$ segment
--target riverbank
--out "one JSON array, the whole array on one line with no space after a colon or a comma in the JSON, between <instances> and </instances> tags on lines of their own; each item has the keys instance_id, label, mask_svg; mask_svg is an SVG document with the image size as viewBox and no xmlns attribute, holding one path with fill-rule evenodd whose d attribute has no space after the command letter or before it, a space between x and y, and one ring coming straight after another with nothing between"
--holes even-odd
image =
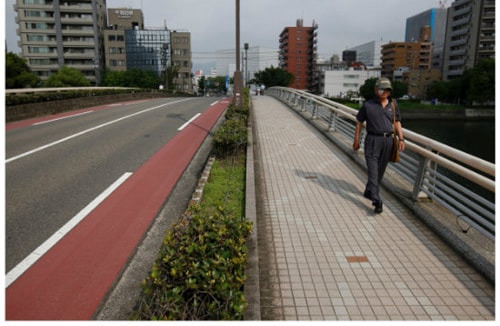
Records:
<instances>
[{"instance_id":1,"label":"riverbank","mask_svg":"<svg viewBox=\"0 0 500 326\"><path fill-rule=\"evenodd\" d=\"M405 101L398 102L401 112L405 120L409 119L410 120L443 118L457 120L495 120L495 108L466 108L462 106L454 105L433 105L426 103L417 103ZM361 104L349 102L346 102L341 104L343 104L357 110L360 108Z\"/></svg>"},{"instance_id":2,"label":"riverbank","mask_svg":"<svg viewBox=\"0 0 500 326\"><path fill-rule=\"evenodd\" d=\"M456 108L445 109L443 108L402 108L401 113L404 117L405 120L410 119L424 119L441 118L463 120L495 120L495 109L472 109L462 108L464 109Z\"/></svg>"}]
</instances>

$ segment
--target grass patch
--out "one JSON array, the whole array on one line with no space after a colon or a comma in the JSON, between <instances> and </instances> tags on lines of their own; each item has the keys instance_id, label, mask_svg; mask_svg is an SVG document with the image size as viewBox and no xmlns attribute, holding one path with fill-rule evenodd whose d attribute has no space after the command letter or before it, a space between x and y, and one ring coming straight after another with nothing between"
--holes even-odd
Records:
<instances>
[{"instance_id":1,"label":"grass patch","mask_svg":"<svg viewBox=\"0 0 500 326\"><path fill-rule=\"evenodd\" d=\"M225 211L236 216L244 216L245 200L245 179L246 175L245 158L243 154L236 157L215 160L210 175L210 182L205 185L202 203L205 209L210 210L220 206L224 207Z\"/></svg>"}]
</instances>

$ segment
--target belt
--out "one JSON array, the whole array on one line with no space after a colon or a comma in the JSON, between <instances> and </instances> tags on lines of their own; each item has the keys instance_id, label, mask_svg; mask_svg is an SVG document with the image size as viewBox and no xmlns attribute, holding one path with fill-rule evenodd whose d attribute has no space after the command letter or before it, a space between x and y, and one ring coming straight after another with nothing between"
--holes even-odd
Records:
<instances>
[{"instance_id":1,"label":"belt","mask_svg":"<svg viewBox=\"0 0 500 326\"><path fill-rule=\"evenodd\" d=\"M369 135L378 136L389 137L393 135L393 132L383 133L378 133L368 132Z\"/></svg>"}]
</instances>

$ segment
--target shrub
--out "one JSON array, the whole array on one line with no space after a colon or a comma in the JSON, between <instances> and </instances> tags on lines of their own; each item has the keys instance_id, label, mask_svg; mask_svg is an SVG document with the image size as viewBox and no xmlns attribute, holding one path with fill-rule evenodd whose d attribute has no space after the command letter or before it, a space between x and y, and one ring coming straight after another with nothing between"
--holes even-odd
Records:
<instances>
[{"instance_id":1,"label":"shrub","mask_svg":"<svg viewBox=\"0 0 500 326\"><path fill-rule=\"evenodd\" d=\"M247 143L247 128L245 122L241 120L235 119L226 120L222 125L215 133L213 140L213 149L215 154L220 157L225 157L229 155L243 151L246 147Z\"/></svg>"},{"instance_id":2,"label":"shrub","mask_svg":"<svg viewBox=\"0 0 500 326\"><path fill-rule=\"evenodd\" d=\"M158 259L154 265L150 276L143 282L144 296L139 310L134 313L133 319L161 320L241 320L247 304L242 290L246 278L245 273L245 267L247 260L247 249L245 242L252 229L252 224L245 218L237 218L231 214L226 214L221 206L214 214L207 216L205 211L196 206L191 208L193 214L189 220L181 220L166 236Z\"/></svg>"}]
</instances>

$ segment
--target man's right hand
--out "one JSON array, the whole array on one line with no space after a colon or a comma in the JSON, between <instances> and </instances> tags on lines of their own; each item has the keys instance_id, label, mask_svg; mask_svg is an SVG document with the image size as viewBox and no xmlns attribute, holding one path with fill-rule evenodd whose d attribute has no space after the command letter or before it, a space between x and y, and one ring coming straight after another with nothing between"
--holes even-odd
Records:
<instances>
[{"instance_id":1,"label":"man's right hand","mask_svg":"<svg viewBox=\"0 0 500 326\"><path fill-rule=\"evenodd\" d=\"M359 141L355 140L357 141L354 141L353 145L353 149L356 151L359 150L360 146Z\"/></svg>"}]
</instances>

